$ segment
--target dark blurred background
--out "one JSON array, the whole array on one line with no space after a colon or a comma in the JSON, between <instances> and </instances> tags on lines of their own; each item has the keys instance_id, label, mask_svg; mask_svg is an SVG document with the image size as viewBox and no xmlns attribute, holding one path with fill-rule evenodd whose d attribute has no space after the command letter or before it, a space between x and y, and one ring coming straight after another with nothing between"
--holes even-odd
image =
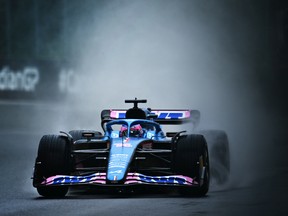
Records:
<instances>
[{"instance_id":1,"label":"dark blurred background","mask_svg":"<svg viewBox=\"0 0 288 216\"><path fill-rule=\"evenodd\" d=\"M27 0L0 0L0 59L2 67L8 65L17 69L17 65L25 66L31 64L37 65L48 64L52 67L56 67L60 65L68 66L79 63L79 53L81 49L81 42L79 45L79 37L83 37L79 31L79 26L90 24L97 18L97 14L100 21L102 12L109 3L103 0L86 0L82 1L76 0L51 0L47 1ZM271 1L271 0L245 0L241 1L223 1L215 2L205 1L194 4L200 6L200 11L206 16L210 15L205 13L205 6L211 7L212 12L211 17L216 15L221 18L225 13L230 14L235 13L235 18L241 14L246 21L254 24L249 27L252 29L244 29L248 32L238 32L238 36L241 42L241 36L250 35L256 46L247 47L246 54L253 57L252 61L257 61L260 69L254 70L255 76L263 92L266 97L268 106L273 106L274 108L286 110L284 101L287 97L287 76L288 16L288 3L284 0ZM236 18L234 23L226 20L219 20L225 22L229 25L244 25ZM6 98L10 91L5 91L5 94L1 91L1 98ZM233 40L232 46L237 46L237 40ZM121 1L113 1L117 4L121 5ZM86 26L86 30L83 34L89 33ZM50 71L46 73L54 73L54 71ZM128 2L122 1L123 5ZM237 37L235 34L230 37ZM233 27L226 26L228 29Z\"/></svg>"}]
</instances>

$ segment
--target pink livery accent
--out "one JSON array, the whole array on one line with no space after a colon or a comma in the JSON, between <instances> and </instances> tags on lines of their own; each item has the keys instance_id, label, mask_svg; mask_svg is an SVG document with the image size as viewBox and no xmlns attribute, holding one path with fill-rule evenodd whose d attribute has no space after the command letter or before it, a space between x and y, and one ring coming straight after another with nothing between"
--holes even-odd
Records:
<instances>
[{"instance_id":1,"label":"pink livery accent","mask_svg":"<svg viewBox=\"0 0 288 216\"><path fill-rule=\"evenodd\" d=\"M156 184L175 185L198 185L198 183L191 178L186 176L180 175L159 176L148 176L137 173L128 173L125 184Z\"/></svg>"},{"instance_id":2,"label":"pink livery accent","mask_svg":"<svg viewBox=\"0 0 288 216\"><path fill-rule=\"evenodd\" d=\"M156 176L148 176L138 173L128 173L125 180L124 185L138 184L159 185L178 185L195 186L200 185L195 180L189 177L181 175ZM106 184L106 173L95 173L90 175L84 176L77 176L59 175L53 176L48 178L40 184L44 185L84 185L82 184L90 185L88 184L102 185Z\"/></svg>"},{"instance_id":3,"label":"pink livery accent","mask_svg":"<svg viewBox=\"0 0 288 216\"><path fill-rule=\"evenodd\" d=\"M170 110L164 110L159 109L155 110L151 110L151 114L154 114L158 116L157 119L165 119L167 120L172 119L176 120L175 119L181 120L179 119L189 119L191 116L191 110ZM114 109L110 110L110 118L115 119L120 119L125 118L126 112L126 110L112 110Z\"/></svg>"},{"instance_id":4,"label":"pink livery accent","mask_svg":"<svg viewBox=\"0 0 288 216\"><path fill-rule=\"evenodd\" d=\"M86 183L93 184L106 184L106 173L96 173L91 175L85 176L76 176L58 175L47 178L45 181L44 181L40 184L45 185L65 185L84 184L88 184Z\"/></svg>"},{"instance_id":5,"label":"pink livery accent","mask_svg":"<svg viewBox=\"0 0 288 216\"><path fill-rule=\"evenodd\" d=\"M124 115L126 114L126 111L112 110L110 110L110 117L114 119L118 119L119 117L120 112L123 116Z\"/></svg>"}]
</instances>

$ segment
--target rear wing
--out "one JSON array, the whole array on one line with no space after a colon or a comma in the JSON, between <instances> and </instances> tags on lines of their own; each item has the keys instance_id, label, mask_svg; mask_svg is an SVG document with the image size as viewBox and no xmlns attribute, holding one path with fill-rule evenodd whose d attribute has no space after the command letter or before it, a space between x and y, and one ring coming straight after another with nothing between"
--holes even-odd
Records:
<instances>
[{"instance_id":1,"label":"rear wing","mask_svg":"<svg viewBox=\"0 0 288 216\"><path fill-rule=\"evenodd\" d=\"M142 109L145 113L145 119L148 119L153 120L161 124L182 124L188 122L192 122L195 126L199 123L200 119L200 111L196 110L182 109L151 109L147 108L149 109ZM126 119L126 112L129 110L123 109L112 109L108 110L103 110L101 113L101 118L102 122L104 121L108 121L116 119Z\"/></svg>"}]
</instances>

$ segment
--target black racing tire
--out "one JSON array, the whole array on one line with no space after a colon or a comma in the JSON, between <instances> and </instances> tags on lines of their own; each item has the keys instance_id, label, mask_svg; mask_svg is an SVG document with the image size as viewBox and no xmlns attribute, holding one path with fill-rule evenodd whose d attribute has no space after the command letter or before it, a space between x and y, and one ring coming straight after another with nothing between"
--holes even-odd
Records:
<instances>
[{"instance_id":1,"label":"black racing tire","mask_svg":"<svg viewBox=\"0 0 288 216\"><path fill-rule=\"evenodd\" d=\"M209 157L208 150L205 138L201 135L195 134L180 136L177 142L175 153L175 173L190 177L194 179L201 184L197 187L180 187L179 191L182 195L189 196L205 196L209 190L210 174L209 161ZM204 178L201 180L202 170L204 171ZM203 163L204 168L203 170L201 166L200 159Z\"/></svg>"},{"instance_id":2,"label":"black racing tire","mask_svg":"<svg viewBox=\"0 0 288 216\"><path fill-rule=\"evenodd\" d=\"M92 132L96 135L95 136L90 138L96 138L103 135L102 134L102 133L98 131L90 130L72 130L68 132L70 133L69 134L73 137L73 141L76 141L80 139L85 139L82 135L83 132Z\"/></svg>"},{"instance_id":3,"label":"black racing tire","mask_svg":"<svg viewBox=\"0 0 288 216\"><path fill-rule=\"evenodd\" d=\"M219 185L226 183L229 179L230 173L230 159L229 142L228 137L225 131L219 130L204 130L199 132L205 137L208 147L210 156L210 160L211 180L214 182Z\"/></svg>"},{"instance_id":4,"label":"black racing tire","mask_svg":"<svg viewBox=\"0 0 288 216\"><path fill-rule=\"evenodd\" d=\"M109 110L102 110L101 115L101 120L104 121L102 120L107 120L111 119L110 116L111 111Z\"/></svg>"},{"instance_id":5,"label":"black racing tire","mask_svg":"<svg viewBox=\"0 0 288 216\"><path fill-rule=\"evenodd\" d=\"M41 196L49 198L58 198L65 197L68 192L69 188L68 186L50 186L46 187L37 187L37 191Z\"/></svg>"},{"instance_id":6,"label":"black racing tire","mask_svg":"<svg viewBox=\"0 0 288 216\"><path fill-rule=\"evenodd\" d=\"M36 160L34 172L33 183L36 187L39 194L45 197L63 197L67 194L68 190L68 186L44 186L38 185L47 178L56 175L69 175L71 168L71 149L70 144L67 138L63 136L57 135L45 135L41 138L38 149L38 154Z\"/></svg>"}]
</instances>

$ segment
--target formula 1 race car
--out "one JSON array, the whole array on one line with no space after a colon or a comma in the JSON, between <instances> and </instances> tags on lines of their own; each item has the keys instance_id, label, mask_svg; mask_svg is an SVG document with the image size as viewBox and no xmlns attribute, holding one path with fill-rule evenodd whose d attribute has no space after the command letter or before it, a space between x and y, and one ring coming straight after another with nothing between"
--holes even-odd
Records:
<instances>
[{"instance_id":1,"label":"formula 1 race car","mask_svg":"<svg viewBox=\"0 0 288 216\"><path fill-rule=\"evenodd\" d=\"M185 134L185 131L164 133L160 124L180 124L190 120L196 124L199 120L200 112L196 110L174 110L146 109L138 108L138 103L146 103L147 100L134 100L125 100L126 103L134 103L133 107L127 110L117 109L103 110L101 114L102 126L104 134L98 131L88 130L73 130L68 133L62 131L60 135L44 135L40 141L33 176L33 186L37 188L38 193L45 197L61 197L67 194L69 187L80 185L113 188L119 188L153 186L177 188L182 195L204 196L209 191L210 168L208 149L205 137L211 134L204 131L207 135L197 134ZM217 163L229 169L227 158L228 142L226 142L224 152L221 145L216 146L216 157L221 156ZM216 131L219 136L223 132ZM220 181L226 181L221 176ZM213 172L218 176L220 172Z\"/></svg>"}]
</instances>

